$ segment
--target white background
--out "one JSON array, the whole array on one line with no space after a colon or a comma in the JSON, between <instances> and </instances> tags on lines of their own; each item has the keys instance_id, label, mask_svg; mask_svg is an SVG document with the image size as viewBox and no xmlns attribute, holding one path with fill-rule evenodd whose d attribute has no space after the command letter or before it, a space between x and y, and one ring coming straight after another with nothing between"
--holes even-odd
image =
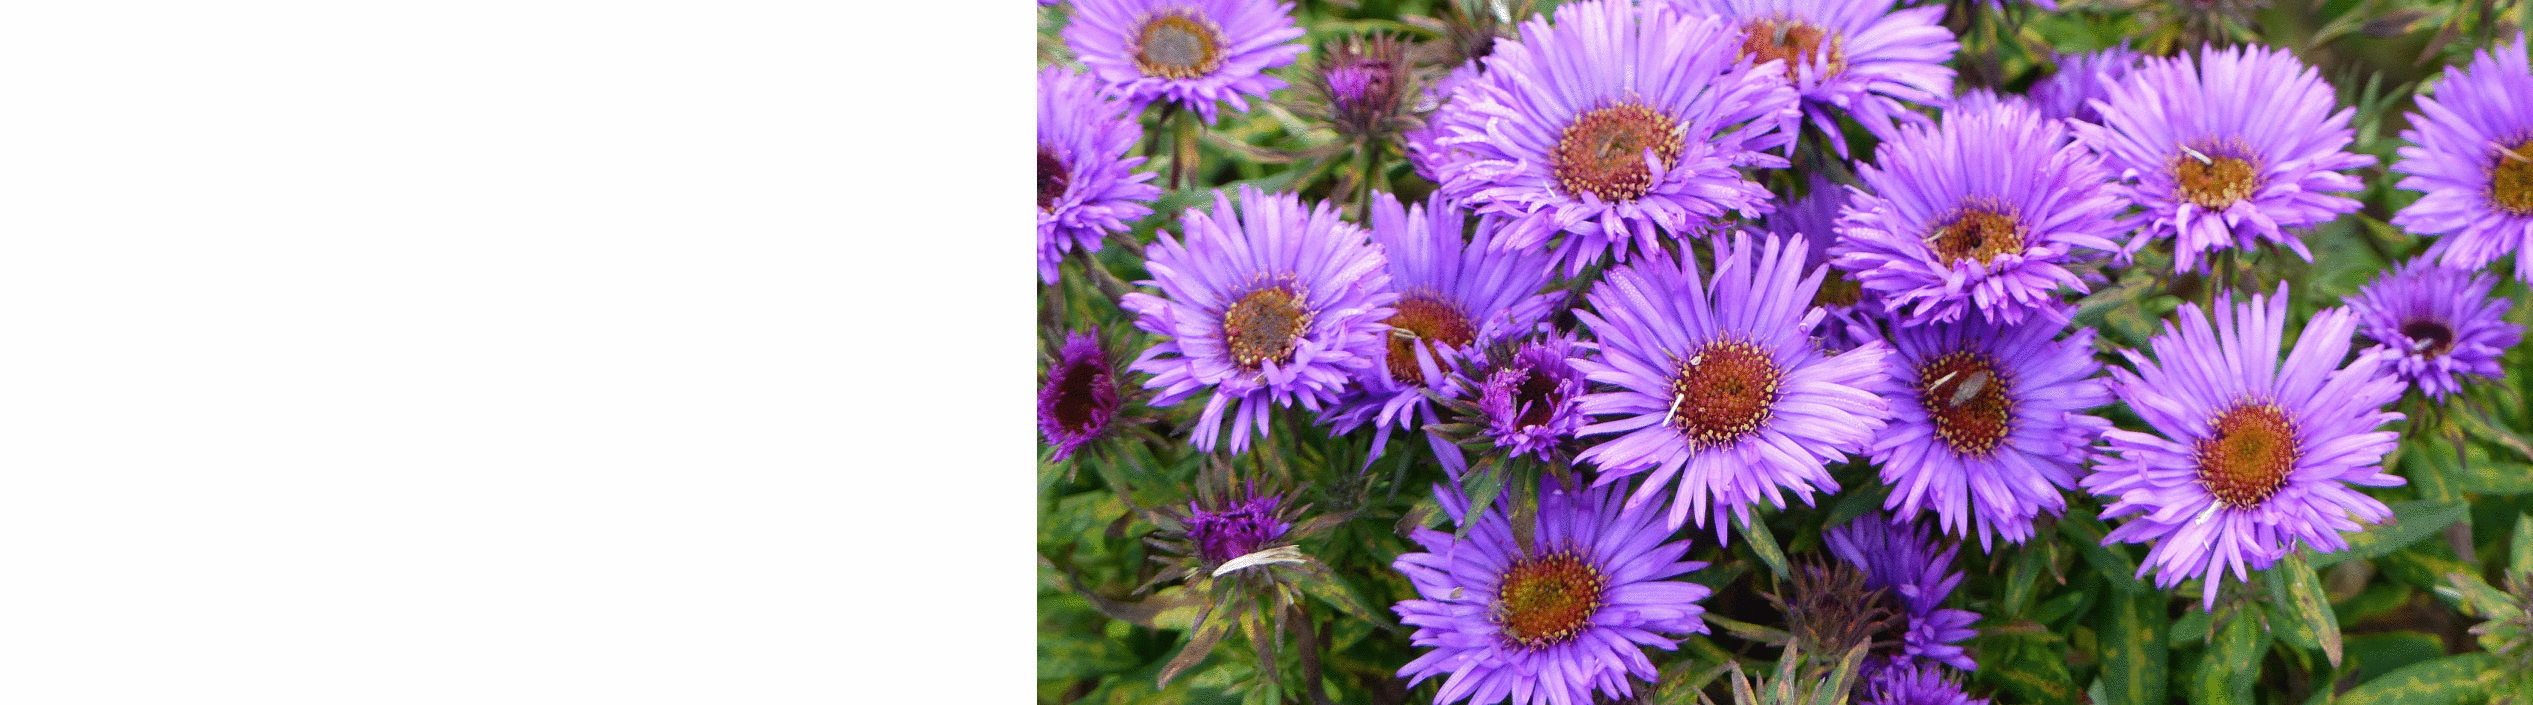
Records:
<instances>
[{"instance_id":1,"label":"white background","mask_svg":"<svg viewBox=\"0 0 2533 705\"><path fill-rule=\"evenodd\" d=\"M434 1L430 2L16 2L0 15L0 703L303 703L1019 701L1031 687L1031 233L1025 196L1035 7L1021 0L987 3Z\"/></svg>"}]
</instances>

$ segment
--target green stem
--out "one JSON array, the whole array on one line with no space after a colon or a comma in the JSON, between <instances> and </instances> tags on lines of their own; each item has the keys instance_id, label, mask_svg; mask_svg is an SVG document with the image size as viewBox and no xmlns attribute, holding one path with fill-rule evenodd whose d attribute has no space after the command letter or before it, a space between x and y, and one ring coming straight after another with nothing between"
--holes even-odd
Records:
<instances>
[{"instance_id":1,"label":"green stem","mask_svg":"<svg viewBox=\"0 0 2533 705\"><path fill-rule=\"evenodd\" d=\"M1356 208L1356 216L1360 222L1368 222L1371 195L1374 190L1374 170L1379 161L1379 144L1368 139L1357 143L1356 173L1356 187L1351 195Z\"/></svg>"}]
</instances>

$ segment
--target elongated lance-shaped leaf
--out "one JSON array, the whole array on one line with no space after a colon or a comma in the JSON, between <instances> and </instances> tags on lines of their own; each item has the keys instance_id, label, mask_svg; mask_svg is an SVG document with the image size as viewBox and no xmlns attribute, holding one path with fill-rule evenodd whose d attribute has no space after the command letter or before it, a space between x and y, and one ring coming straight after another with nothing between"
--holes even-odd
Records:
<instances>
[{"instance_id":1,"label":"elongated lance-shaped leaf","mask_svg":"<svg viewBox=\"0 0 2533 705\"><path fill-rule=\"evenodd\" d=\"M2315 555L2310 561L2311 567L2318 569L2353 559L2371 559L2389 554L2436 533L2468 514L2469 504L2460 500L2446 501L2422 500L2390 503L2394 516L2391 522L2346 536L2350 545L2346 550Z\"/></svg>"},{"instance_id":2,"label":"elongated lance-shaped leaf","mask_svg":"<svg viewBox=\"0 0 2533 705\"><path fill-rule=\"evenodd\" d=\"M2219 616L2225 623L2217 629L2215 638L2204 651L2191 683L2194 703L2249 703L2252 685L2256 682L2269 642L2254 613L2248 610L2231 610L2231 616Z\"/></svg>"},{"instance_id":3,"label":"elongated lance-shaped leaf","mask_svg":"<svg viewBox=\"0 0 2533 705\"><path fill-rule=\"evenodd\" d=\"M2266 571L2272 599L2269 623L2274 635L2296 646L2321 650L2335 669L2340 665L2343 657L2342 641L2336 617L2317 575L2299 553L2292 553Z\"/></svg>"},{"instance_id":4,"label":"elongated lance-shaped leaf","mask_svg":"<svg viewBox=\"0 0 2533 705\"><path fill-rule=\"evenodd\" d=\"M2101 680L2111 703L2142 705L2162 705L2166 702L2165 689L2168 653L2164 636L2167 625L2165 604L2169 598L2158 592L2110 597L2104 601L2097 631L2102 655Z\"/></svg>"},{"instance_id":5,"label":"elongated lance-shaped leaf","mask_svg":"<svg viewBox=\"0 0 2533 705\"><path fill-rule=\"evenodd\" d=\"M1165 665L1158 678L1158 686L1166 687L1171 680L1202 661L1231 629L1233 620L1213 617L1212 609L1209 605L1206 610L1199 613L1197 628L1191 633L1189 642Z\"/></svg>"},{"instance_id":6,"label":"elongated lance-shaped leaf","mask_svg":"<svg viewBox=\"0 0 2533 705\"><path fill-rule=\"evenodd\" d=\"M2458 705L2486 703L2505 674L2501 659L2486 652L2476 652L2431 659L2408 665L2361 684L2335 698L2334 705Z\"/></svg>"},{"instance_id":7,"label":"elongated lance-shaped leaf","mask_svg":"<svg viewBox=\"0 0 2533 705\"><path fill-rule=\"evenodd\" d=\"M2104 545L2109 530L2093 515L2071 510L2058 523L2062 535L2075 543L2087 562L2096 569L2115 591L2132 595L2153 592L2151 586L2137 578L2140 565L2124 547Z\"/></svg>"},{"instance_id":8,"label":"elongated lance-shaped leaf","mask_svg":"<svg viewBox=\"0 0 2533 705\"><path fill-rule=\"evenodd\" d=\"M1781 547L1768 528L1764 518L1755 510L1750 516L1750 520L1744 524L1744 538L1742 542L1747 547L1780 578L1786 578L1791 576L1788 562L1782 551Z\"/></svg>"},{"instance_id":9,"label":"elongated lance-shaped leaf","mask_svg":"<svg viewBox=\"0 0 2533 705\"><path fill-rule=\"evenodd\" d=\"M1471 529L1479 519L1498 499L1506 486L1505 469L1501 462L1482 461L1463 476L1463 488L1468 494L1468 506L1455 531L1455 538L1465 540Z\"/></svg>"}]
</instances>

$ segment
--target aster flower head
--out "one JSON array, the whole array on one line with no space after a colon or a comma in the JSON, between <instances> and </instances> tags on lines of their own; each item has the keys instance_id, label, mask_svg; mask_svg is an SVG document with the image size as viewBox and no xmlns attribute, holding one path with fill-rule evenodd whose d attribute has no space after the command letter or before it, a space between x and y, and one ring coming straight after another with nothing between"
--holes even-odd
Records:
<instances>
[{"instance_id":1,"label":"aster flower head","mask_svg":"<svg viewBox=\"0 0 2533 705\"><path fill-rule=\"evenodd\" d=\"M1734 42L1740 55L1762 62L1781 59L1783 75L1803 97L1803 111L1829 136L1844 134L1836 115L1847 114L1877 137L1888 139L1900 125L1927 121L1908 105L1943 106L1953 91L1954 72L1947 64L1960 46L1941 22L1945 8L1941 3L1895 10L1889 0L1672 0L1693 13L1718 15L1740 30ZM1846 140L1832 139L1841 157L1846 155Z\"/></svg>"},{"instance_id":2,"label":"aster flower head","mask_svg":"<svg viewBox=\"0 0 2533 705\"><path fill-rule=\"evenodd\" d=\"M1884 505L1906 519L1931 511L1943 533L1959 538L1975 533L1984 547L1999 537L2017 545L2031 537L2037 516L2060 514L2066 505L2060 489L2072 489L2091 448L2110 423L2083 411L2109 403L2111 396L2092 357L2094 331L2081 328L2064 340L2054 339L2069 323L2065 313L2050 311L2013 325L1974 320L1900 328L1892 332L1891 377L1874 391L1891 400L1892 420L1875 438L1869 456L1893 491Z\"/></svg>"},{"instance_id":3,"label":"aster flower head","mask_svg":"<svg viewBox=\"0 0 2533 705\"><path fill-rule=\"evenodd\" d=\"M2355 109L2335 109L2335 92L2315 71L2284 50L2206 48L2194 55L2148 59L2119 82L2106 86L2109 97L2092 102L2103 123L2072 122L2068 125L2122 177L2112 190L2143 209L2146 221L2125 248L2131 253L2158 239L2173 237L2176 271L2206 271L2206 255L2229 248L2250 249L2264 242L2283 245L2310 262L2310 251L2287 229L2317 225L2359 208L2359 201L2335 193L2361 190L2364 184L2344 171L2374 164L2374 157L2345 151L2354 137L2349 125Z\"/></svg>"},{"instance_id":4,"label":"aster flower head","mask_svg":"<svg viewBox=\"0 0 2533 705\"><path fill-rule=\"evenodd\" d=\"M1496 222L1482 220L1468 239L1463 237L1465 212L1440 200L1403 207L1391 194L1376 192L1370 204L1371 241L1386 254L1390 288L1396 295L1385 345L1376 354L1377 364L1357 370L1358 387L1327 414L1340 434L1371 421L1377 428L1373 451L1376 458L1394 427L1417 428L1439 421L1432 400L1457 395L1446 378L1483 349L1532 332L1547 317L1558 296L1536 293L1546 285L1550 266L1543 254L1498 250ZM1462 459L1455 446L1436 438L1432 445L1447 467L1456 472Z\"/></svg>"},{"instance_id":5,"label":"aster flower head","mask_svg":"<svg viewBox=\"0 0 2533 705\"><path fill-rule=\"evenodd\" d=\"M1424 124L1410 109L1413 100L1421 91L1407 56L1407 45L1392 36L1376 35L1368 38L1354 37L1325 49L1300 84L1306 99L1300 104L1309 115L1330 124L1341 134L1355 141L1375 143Z\"/></svg>"},{"instance_id":6,"label":"aster flower head","mask_svg":"<svg viewBox=\"0 0 2533 705\"><path fill-rule=\"evenodd\" d=\"M2153 571L2161 588L2204 577L2203 606L2212 607L2222 576L2230 566L2236 580L2248 580L2246 569L2264 569L2302 544L2324 553L2348 547L2342 533L2391 517L2387 506L2355 488L2403 485L2402 478L2384 473L2378 464L2396 445L2397 433L2374 430L2403 416L2380 409L2403 393L2402 381L2381 369L2381 357L2360 356L2343 368L2356 318L2346 309L2325 310L2313 316L2282 363L2277 356L2287 319L2287 288L2282 284L2275 295L2239 305L2220 293L2213 321L2193 302L2181 305L2179 319L2150 341L2153 357L2122 351L2136 371L2111 368L2111 391L2153 429L2154 434L2115 429L2106 432L2107 452L2097 457L2095 471L2079 481L2083 488L2111 500L2101 517L2129 519L2109 533L2104 542L2153 543L2138 577Z\"/></svg>"},{"instance_id":7,"label":"aster flower head","mask_svg":"<svg viewBox=\"0 0 2533 705\"><path fill-rule=\"evenodd\" d=\"M1519 42L1498 42L1477 78L1461 84L1434 120L1441 133L1435 148L1459 153L1440 161L1440 192L1479 211L1508 218L1504 246L1537 252L1563 233L1555 251L1571 276L1607 254L1623 261L1631 247L1648 252L1663 248L1660 234L1699 231L1728 211L1755 216L1767 209L1768 192L1739 172L1741 167L1784 167L1784 158L1762 153L1791 141L1796 98L1772 68L1736 60L1729 50L1737 29L1714 17L1692 17L1663 6L1640 8L1615 0L1595 0L1559 6L1553 24L1541 17L1523 23Z\"/></svg>"},{"instance_id":8,"label":"aster flower head","mask_svg":"<svg viewBox=\"0 0 2533 705\"><path fill-rule=\"evenodd\" d=\"M2121 230L2116 214L2122 207L2096 157L2075 142L2058 121L2045 120L2023 103L1990 102L1985 109L1956 109L1936 128L1911 127L1877 148L1876 165L1859 165L1863 184L1840 223L1840 243L1832 249L1835 265L1876 295L1901 324L1954 321L1973 316L2011 324L2057 303L2061 286L2085 292L2088 287L2064 265L2080 257L2079 249L2108 253L2119 249L2109 238Z\"/></svg>"},{"instance_id":9,"label":"aster flower head","mask_svg":"<svg viewBox=\"0 0 2533 705\"><path fill-rule=\"evenodd\" d=\"M1589 705L1595 692L1620 699L1633 693L1629 678L1651 681L1659 676L1643 648L1673 650L1677 641L1660 634L1707 633L1701 602L1711 591L1702 585L1667 579L1706 567L1702 562L1680 560L1690 548L1687 541L1670 541L1656 507L1623 509L1617 488L1564 489L1552 481L1541 483L1530 546L1521 545L1503 502L1470 516L1467 499L1455 490L1436 487L1437 498L1454 521L1468 527L1466 539L1455 539L1451 532L1419 528L1411 537L1425 550L1401 555L1392 565L1410 580L1419 596L1394 606L1403 623L1415 627L1412 643L1432 649L1399 670L1413 684L1438 675L1446 676L1435 703Z\"/></svg>"},{"instance_id":10,"label":"aster flower head","mask_svg":"<svg viewBox=\"0 0 2533 705\"><path fill-rule=\"evenodd\" d=\"M1355 373L1379 362L1397 295L1390 292L1385 258L1360 227L1340 221L1327 204L1306 208L1295 194L1271 194L1243 185L1237 217L1229 196L1217 191L1212 215L1191 207L1181 218L1188 237L1183 243L1164 231L1146 251L1153 280L1139 283L1160 288L1163 295L1130 292L1120 304L1138 315L1137 327L1167 339L1146 350L1130 368L1153 375L1145 387L1160 390L1150 404L1171 406L1209 388L1213 391L1193 431L1194 446L1209 453L1220 436L1226 411L1235 412L1230 433L1233 453L1245 452L1251 429L1262 435L1268 431L1269 403L1317 410L1337 397Z\"/></svg>"},{"instance_id":11,"label":"aster flower head","mask_svg":"<svg viewBox=\"0 0 2533 705\"><path fill-rule=\"evenodd\" d=\"M1802 266L1807 273L1831 262L1831 249L1839 240L1836 222L1850 201L1850 191L1817 170L1809 175L1802 197L1794 197L1767 215L1763 222L1768 233L1791 240L1799 236L1807 245ZM1874 336L1880 306L1879 299L1867 300L1863 288L1834 267L1828 268L1812 303L1823 308L1827 316L1819 335L1822 347L1832 352L1845 351Z\"/></svg>"},{"instance_id":12,"label":"aster flower head","mask_svg":"<svg viewBox=\"0 0 2533 705\"><path fill-rule=\"evenodd\" d=\"M2089 101L2109 98L2107 86L2118 83L2147 56L2131 49L2124 42L2119 46L2096 51L2060 57L2057 71L2033 84L2028 92L2028 97L2044 117L2102 123L2101 114Z\"/></svg>"},{"instance_id":13,"label":"aster flower head","mask_svg":"<svg viewBox=\"0 0 2533 705\"><path fill-rule=\"evenodd\" d=\"M1124 406L1114 359L1095 330L1069 332L1047 372L1038 397L1039 429L1046 444L1053 448L1052 461L1065 461L1082 445L1110 434L1112 424Z\"/></svg>"},{"instance_id":14,"label":"aster flower head","mask_svg":"<svg viewBox=\"0 0 2533 705\"><path fill-rule=\"evenodd\" d=\"M2347 303L2359 321L2361 333L2378 344L2362 354L2382 358L2387 369L2436 400L2460 391L2462 382L2471 377L2494 379L2504 376L2498 358L2521 339L2522 328L2503 319L2511 304L2510 299L2489 297L2496 278L2484 273L2429 264L2424 258L2398 265L2365 286Z\"/></svg>"},{"instance_id":15,"label":"aster flower head","mask_svg":"<svg viewBox=\"0 0 2533 705\"><path fill-rule=\"evenodd\" d=\"M1065 43L1091 72L1139 107L1163 100L1194 111L1206 123L1217 119L1217 102L1229 103L1236 113L1249 110L1245 96L1264 97L1288 84L1264 72L1293 63L1305 47L1293 41L1305 33L1292 19L1293 3L1246 0L1074 0L1070 21L1062 33Z\"/></svg>"},{"instance_id":16,"label":"aster flower head","mask_svg":"<svg viewBox=\"0 0 2533 705\"><path fill-rule=\"evenodd\" d=\"M1564 461L1563 442L1575 436L1587 419L1578 410L1578 401L1588 388L1582 372L1575 365L1576 358L1584 353L1584 345L1564 333L1521 342L1471 376L1456 378L1458 388L1474 390L1476 415L1484 420L1480 433L1492 439L1494 447L1513 457L1527 456L1550 461Z\"/></svg>"},{"instance_id":17,"label":"aster flower head","mask_svg":"<svg viewBox=\"0 0 2533 705\"><path fill-rule=\"evenodd\" d=\"M1057 266L1066 251L1076 247L1096 252L1107 233L1127 231L1129 223L1152 213L1146 203L1158 197L1162 190L1148 183L1154 174L1132 172L1146 157L1126 156L1142 133L1137 123L1123 115L1124 105L1104 98L1097 80L1059 67L1047 67L1039 72L1038 119L1038 264L1043 283L1052 284L1059 278Z\"/></svg>"},{"instance_id":18,"label":"aster flower head","mask_svg":"<svg viewBox=\"0 0 2533 705\"><path fill-rule=\"evenodd\" d=\"M1970 697L1963 689L1957 675L1947 673L1943 667L1911 663L1885 669L1864 683L1864 696L1857 701L1861 705L1988 705L1989 699Z\"/></svg>"},{"instance_id":19,"label":"aster flower head","mask_svg":"<svg viewBox=\"0 0 2533 705\"><path fill-rule=\"evenodd\" d=\"M1952 568L1959 544L1940 547L1921 524L1913 522L1896 523L1878 512L1860 516L1823 533L1825 548L1845 565L1861 572L1863 589L1879 593L1903 619L1879 636L1866 664L1868 672L1880 668L1938 664L1973 671L1977 664L1958 643L1975 634L1976 613L1941 606L1964 577Z\"/></svg>"},{"instance_id":20,"label":"aster flower head","mask_svg":"<svg viewBox=\"0 0 2533 705\"><path fill-rule=\"evenodd\" d=\"M2533 258L2519 253L2533 238L2533 109L2523 98L2533 94L2533 65L2528 65L2525 37L2520 34L2511 42L2478 52L2468 66L2447 68L2431 94L2417 97L2418 111L2407 117L2412 126L2399 136L2411 144L2398 149L2394 171L2407 175L2397 186L2425 194L2393 217L2391 224L2420 234L2439 236L2429 252L2447 266L2476 270L2509 253L2516 253L2515 278L2533 282Z\"/></svg>"},{"instance_id":21,"label":"aster flower head","mask_svg":"<svg viewBox=\"0 0 2533 705\"><path fill-rule=\"evenodd\" d=\"M1882 380L1888 347L1874 340L1832 357L1811 341L1825 314L1810 305L1823 273L1800 269L1805 244L1769 238L1757 247L1747 235L1735 235L1728 244L1716 241L1716 268L1711 280L1702 280L1694 263L1656 254L1610 272L1586 297L1593 311L1577 314L1598 339L1599 355L1576 363L1589 380L1617 387L1582 397L1580 411L1604 419L1580 430L1581 435L1623 434L1585 450L1577 457L1600 468L1599 484L1645 472L1630 504L1641 504L1676 484L1668 523L1675 529L1692 517L1703 528L1710 512L1732 511L1746 523L1752 505L1762 500L1783 508L1787 491L1808 504L1814 492L1838 489L1823 464L1864 448L1889 413L1884 400L1868 391ZM1726 539L1729 522L1716 521L1718 539Z\"/></svg>"}]
</instances>

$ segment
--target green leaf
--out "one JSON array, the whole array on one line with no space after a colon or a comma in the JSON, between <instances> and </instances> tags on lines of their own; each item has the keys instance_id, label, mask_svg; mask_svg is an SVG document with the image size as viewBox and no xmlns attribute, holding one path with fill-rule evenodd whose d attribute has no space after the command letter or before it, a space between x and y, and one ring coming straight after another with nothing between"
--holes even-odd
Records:
<instances>
[{"instance_id":1,"label":"green leaf","mask_svg":"<svg viewBox=\"0 0 2533 705\"><path fill-rule=\"evenodd\" d=\"M1763 563L1767 564L1778 577L1783 578L1790 577L1789 564L1779 544L1770 531L1763 517L1755 511L1744 525L1745 537L1742 543L1753 551Z\"/></svg>"},{"instance_id":2,"label":"green leaf","mask_svg":"<svg viewBox=\"0 0 2533 705\"><path fill-rule=\"evenodd\" d=\"M2469 510L2468 503L2460 500L2446 501L2419 500L2390 504L2394 516L2391 522L2358 533L2346 535L2350 545L2346 550L2315 555L2310 564L2314 568L2326 567L2346 560L2375 558L2389 554L2437 532L2465 516Z\"/></svg>"},{"instance_id":3,"label":"green leaf","mask_svg":"<svg viewBox=\"0 0 2533 705\"><path fill-rule=\"evenodd\" d=\"M1190 636L1186 645L1167 664L1158 676L1157 683L1165 687L1179 674L1201 662L1209 655L1214 647L1230 630L1233 620L1220 618L1206 619L1209 614L1201 612L1198 617L1200 624Z\"/></svg>"},{"instance_id":4,"label":"green leaf","mask_svg":"<svg viewBox=\"0 0 2533 705\"><path fill-rule=\"evenodd\" d=\"M2167 598L2159 591L2110 598L2105 602L2098 629L2102 655L2101 679L2110 702L2143 705L2163 705L2166 701L2165 689L2168 653L2164 633L2168 625L2165 609Z\"/></svg>"},{"instance_id":5,"label":"green leaf","mask_svg":"<svg viewBox=\"0 0 2533 705\"><path fill-rule=\"evenodd\" d=\"M2525 459L2533 460L2533 439L2528 439L2521 433L2492 424L2472 410L2456 405L2446 417L2472 436L2510 449Z\"/></svg>"},{"instance_id":6,"label":"green leaf","mask_svg":"<svg viewBox=\"0 0 2533 705\"><path fill-rule=\"evenodd\" d=\"M1465 541L1471 528L1479 522L1482 515L1497 499L1504 489L1503 467L1497 463L1482 461L1463 478L1463 485L1469 496L1468 508L1459 524L1455 536Z\"/></svg>"},{"instance_id":7,"label":"green leaf","mask_svg":"<svg viewBox=\"0 0 2533 705\"><path fill-rule=\"evenodd\" d=\"M2042 573L2054 562L2056 544L2052 542L2034 542L2016 553L2009 571L2009 577L2001 604L2002 614L2015 615L2023 614L2040 582Z\"/></svg>"},{"instance_id":8,"label":"green leaf","mask_svg":"<svg viewBox=\"0 0 2533 705\"><path fill-rule=\"evenodd\" d=\"M2520 513L2513 532L2513 542L2510 555L2509 569L2514 572L2533 574L2533 516Z\"/></svg>"},{"instance_id":9,"label":"green leaf","mask_svg":"<svg viewBox=\"0 0 2533 705\"><path fill-rule=\"evenodd\" d=\"M2216 637L2202 655L2192 685L2194 703L2251 703L2251 689L2257 679L2269 642L2253 614L2247 611L2236 611L2218 631Z\"/></svg>"},{"instance_id":10,"label":"green leaf","mask_svg":"<svg viewBox=\"0 0 2533 705\"><path fill-rule=\"evenodd\" d=\"M2486 702L2499 678L2504 674L2500 660L2486 651L2437 658L2409 665L2362 684L2338 697L2336 705L2460 705Z\"/></svg>"},{"instance_id":11,"label":"green leaf","mask_svg":"<svg viewBox=\"0 0 2533 705\"><path fill-rule=\"evenodd\" d=\"M2269 622L2274 634L2298 647L2323 650L2334 669L2341 665L2343 650L2336 617L2317 575L2298 552L2290 554L2267 571L2275 611Z\"/></svg>"},{"instance_id":12,"label":"green leaf","mask_svg":"<svg viewBox=\"0 0 2533 705\"><path fill-rule=\"evenodd\" d=\"M1292 571L1300 574L1291 582L1305 593L1355 618L1388 630L1396 630L1386 611L1374 609L1369 603L1362 599L1350 583L1325 570L1307 571Z\"/></svg>"}]
</instances>

